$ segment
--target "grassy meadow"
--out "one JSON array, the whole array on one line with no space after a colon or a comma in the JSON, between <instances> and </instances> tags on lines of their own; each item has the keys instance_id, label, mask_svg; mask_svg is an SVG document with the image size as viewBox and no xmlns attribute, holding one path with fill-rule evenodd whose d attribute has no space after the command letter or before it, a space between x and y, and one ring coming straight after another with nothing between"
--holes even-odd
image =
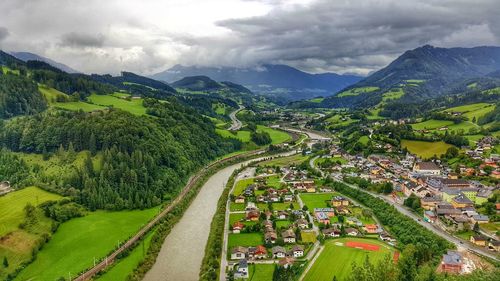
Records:
<instances>
[{"instance_id":1,"label":"grassy meadow","mask_svg":"<svg viewBox=\"0 0 500 281\"><path fill-rule=\"evenodd\" d=\"M355 88L345 91L342 92L337 95L337 97L354 96L356 96L363 93L368 93L379 90L379 87L374 87L366 86L368 87L363 87Z\"/></svg>"},{"instance_id":2,"label":"grassy meadow","mask_svg":"<svg viewBox=\"0 0 500 281\"><path fill-rule=\"evenodd\" d=\"M408 149L412 153L417 155L425 159L433 157L435 155L439 156L445 153L448 148L452 147L452 145L442 142L444 141L434 142L417 141L409 140L401 140L401 146Z\"/></svg>"},{"instance_id":3,"label":"grassy meadow","mask_svg":"<svg viewBox=\"0 0 500 281\"><path fill-rule=\"evenodd\" d=\"M106 211L97 211L90 213L83 217L73 219L62 224L52 238L37 255L37 259L23 270L20 273L15 280L55 280L61 277L75 276L81 271L93 265L94 258L99 259L105 256L117 246L119 242L122 242L137 232L139 228L159 212L159 208L151 208L153 209L141 210L112 212Z\"/></svg>"},{"instance_id":4,"label":"grassy meadow","mask_svg":"<svg viewBox=\"0 0 500 281\"><path fill-rule=\"evenodd\" d=\"M249 276L248 281L272 281L273 279L273 274L275 269L275 265L273 264L252 264L254 265L249 265Z\"/></svg>"},{"instance_id":5,"label":"grassy meadow","mask_svg":"<svg viewBox=\"0 0 500 281\"><path fill-rule=\"evenodd\" d=\"M263 238L263 234L261 233L244 233L234 234L230 233L229 235L228 233L228 248L229 250L237 246L246 246L244 247L263 245L264 243Z\"/></svg>"},{"instance_id":6,"label":"grassy meadow","mask_svg":"<svg viewBox=\"0 0 500 281\"><path fill-rule=\"evenodd\" d=\"M135 115L146 115L146 109L143 105L143 100L139 98L130 100L112 95L99 95L93 94L87 99L94 104L103 106L107 107L111 107L118 108L122 110L127 111Z\"/></svg>"},{"instance_id":7,"label":"grassy meadow","mask_svg":"<svg viewBox=\"0 0 500 281\"><path fill-rule=\"evenodd\" d=\"M308 159L308 156L304 156L301 154L295 154L295 155L284 157L279 157L269 160L261 162L258 163L259 166L278 166L282 167L287 166L300 164Z\"/></svg>"},{"instance_id":8,"label":"grassy meadow","mask_svg":"<svg viewBox=\"0 0 500 281\"><path fill-rule=\"evenodd\" d=\"M324 208L328 207L327 203L331 200L333 196L340 195L339 193L312 193L310 194L304 193L299 195L303 202L309 209L311 212L315 208Z\"/></svg>"}]
</instances>

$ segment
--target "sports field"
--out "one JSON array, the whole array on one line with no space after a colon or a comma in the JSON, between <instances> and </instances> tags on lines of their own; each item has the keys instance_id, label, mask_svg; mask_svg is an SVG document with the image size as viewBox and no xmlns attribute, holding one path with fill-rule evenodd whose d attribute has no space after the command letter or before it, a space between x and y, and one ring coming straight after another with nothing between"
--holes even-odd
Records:
<instances>
[{"instance_id":1,"label":"sports field","mask_svg":"<svg viewBox=\"0 0 500 281\"><path fill-rule=\"evenodd\" d=\"M0 197L0 237L8 233L17 229L19 224L24 220L24 207L29 203L35 206L50 200L60 200L62 197L56 194L48 192L37 187L28 187L26 188L12 192Z\"/></svg>"},{"instance_id":2,"label":"sports field","mask_svg":"<svg viewBox=\"0 0 500 281\"><path fill-rule=\"evenodd\" d=\"M387 255L393 255L394 250L387 245L377 240L373 240L352 238L346 238L340 239L329 240L325 242L324 249L320 255L305 276L304 281L330 281L336 276L337 280L344 280L351 272L353 263L362 264L367 256L369 257L370 261L374 263L380 261ZM374 248L379 247L379 250L371 250L359 249L363 247L368 248ZM348 247L348 242L350 245L356 247ZM353 242L359 245L352 245Z\"/></svg>"},{"instance_id":3,"label":"sports field","mask_svg":"<svg viewBox=\"0 0 500 281\"><path fill-rule=\"evenodd\" d=\"M38 254L36 260L22 271L15 280L56 280L61 277L69 278L69 274L73 278L81 271L93 265L94 258L99 259L103 257L116 247L118 243L124 241L135 233L144 224L156 214L158 213L158 208L144 210L124 211L117 212L99 211L93 212L81 218L76 218L62 224L49 242L43 248Z\"/></svg>"},{"instance_id":4,"label":"sports field","mask_svg":"<svg viewBox=\"0 0 500 281\"><path fill-rule=\"evenodd\" d=\"M412 153L417 155L423 158L429 158L435 155L438 156L445 153L448 148L452 147L452 145L442 142L443 141L435 142L416 141L410 140L401 140L401 146L408 149Z\"/></svg>"}]
</instances>

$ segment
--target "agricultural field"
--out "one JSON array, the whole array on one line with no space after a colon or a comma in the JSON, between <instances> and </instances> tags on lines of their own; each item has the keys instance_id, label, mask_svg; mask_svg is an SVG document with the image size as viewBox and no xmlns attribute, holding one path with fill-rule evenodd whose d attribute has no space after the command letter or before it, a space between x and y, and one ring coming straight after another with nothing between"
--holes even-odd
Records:
<instances>
[{"instance_id":1,"label":"agricultural field","mask_svg":"<svg viewBox=\"0 0 500 281\"><path fill-rule=\"evenodd\" d=\"M57 200L63 198L59 195L52 193L46 191L37 187L31 186L33 187L28 187L12 192L0 197L0 237L1 237L10 232L17 230L19 225L24 220L24 207L29 203L35 206L48 201Z\"/></svg>"},{"instance_id":2,"label":"agricultural field","mask_svg":"<svg viewBox=\"0 0 500 281\"><path fill-rule=\"evenodd\" d=\"M249 265L249 276L248 281L272 281L273 279L273 274L275 269L275 265L273 264L252 264L254 265Z\"/></svg>"},{"instance_id":3,"label":"agricultural field","mask_svg":"<svg viewBox=\"0 0 500 281\"><path fill-rule=\"evenodd\" d=\"M234 234L232 233L228 234L228 249L231 249L237 246L245 246L245 247L262 245L264 244L263 237L262 233L258 232L256 233L244 233Z\"/></svg>"},{"instance_id":4,"label":"agricultural field","mask_svg":"<svg viewBox=\"0 0 500 281\"><path fill-rule=\"evenodd\" d=\"M220 129L216 129L216 132L223 137L230 138L234 138L238 139L242 142L250 142L251 138L251 134L250 131L238 130L240 131L233 132L228 130Z\"/></svg>"},{"instance_id":5,"label":"agricultural field","mask_svg":"<svg viewBox=\"0 0 500 281\"><path fill-rule=\"evenodd\" d=\"M269 160L261 162L259 162L258 166L278 166L283 167L293 165L297 165L307 160L309 156L304 156L301 154L295 154L295 155L284 157L279 157Z\"/></svg>"},{"instance_id":6,"label":"agricultural field","mask_svg":"<svg viewBox=\"0 0 500 281\"><path fill-rule=\"evenodd\" d=\"M159 212L159 208L151 208L153 209L141 210L112 212L106 211L97 211L90 213L83 217L73 219L62 224L52 238L37 255L37 259L23 270L20 273L15 280L55 280L61 277L68 277L68 273L74 277L79 272L93 265L94 258L98 259L103 257L112 250L119 244L135 233L146 222Z\"/></svg>"},{"instance_id":7,"label":"agricultural field","mask_svg":"<svg viewBox=\"0 0 500 281\"><path fill-rule=\"evenodd\" d=\"M272 203L272 207L274 211L286 210L290 208L290 203ZM258 203L257 206L261 211L265 211L265 210L269 209L269 208L268 204L264 203ZM299 209L299 205L297 202L293 202L293 209L295 210Z\"/></svg>"},{"instance_id":8,"label":"agricultural field","mask_svg":"<svg viewBox=\"0 0 500 281\"><path fill-rule=\"evenodd\" d=\"M401 146L408 149L412 153L417 155L425 159L430 158L436 155L438 156L445 153L448 148L452 147L452 145L442 142L444 141L434 142L417 141L409 140L401 140Z\"/></svg>"},{"instance_id":9,"label":"agricultural field","mask_svg":"<svg viewBox=\"0 0 500 281\"><path fill-rule=\"evenodd\" d=\"M469 121L472 121L475 117L475 121L476 120L488 113L492 111L493 111L495 106L493 104L485 103L473 103L475 104L471 104L460 106L449 108L443 111L444 112L461 112L463 116L467 117Z\"/></svg>"},{"instance_id":10,"label":"agricultural field","mask_svg":"<svg viewBox=\"0 0 500 281\"><path fill-rule=\"evenodd\" d=\"M291 140L290 135L285 132L260 125L257 125L257 132L267 132L270 136L273 144L277 144L285 142ZM231 138L235 138L245 143L250 142L251 140L251 132L249 131L241 130L233 132L226 130L220 129L216 129L216 132L223 137Z\"/></svg>"},{"instance_id":11,"label":"agricultural field","mask_svg":"<svg viewBox=\"0 0 500 281\"><path fill-rule=\"evenodd\" d=\"M127 276L133 273L134 269L144 260L152 238L154 234L154 231L152 231L147 234L139 244L131 251L129 255L121 259L108 270L103 274L95 280L102 281L127 280Z\"/></svg>"},{"instance_id":12,"label":"agricultural field","mask_svg":"<svg viewBox=\"0 0 500 281\"><path fill-rule=\"evenodd\" d=\"M303 242L308 243L315 243L317 239L316 238L316 233L312 231L301 231L301 238Z\"/></svg>"},{"instance_id":13,"label":"agricultural field","mask_svg":"<svg viewBox=\"0 0 500 281\"><path fill-rule=\"evenodd\" d=\"M74 111L83 110L81 111L88 112L97 111L106 109L106 107L80 101L76 102L58 102L54 104L54 107Z\"/></svg>"},{"instance_id":14,"label":"agricultural field","mask_svg":"<svg viewBox=\"0 0 500 281\"><path fill-rule=\"evenodd\" d=\"M332 198L334 196L341 195L338 193L333 192L331 193L314 193L310 194L304 193L299 195L303 202L309 209L311 211L315 208L324 208L328 207L327 201L328 203Z\"/></svg>"},{"instance_id":15,"label":"agricultural field","mask_svg":"<svg viewBox=\"0 0 500 281\"><path fill-rule=\"evenodd\" d=\"M429 130L436 129L441 127L450 126L454 124L452 121L442 120L437 120L431 119L423 122L412 124L411 125L414 130Z\"/></svg>"},{"instance_id":16,"label":"agricultural field","mask_svg":"<svg viewBox=\"0 0 500 281\"><path fill-rule=\"evenodd\" d=\"M116 108L118 108L122 110L127 111L135 115L146 115L146 109L143 105L143 100L139 98L129 100L112 95L99 95L93 94L87 99L94 104L108 107L109 106Z\"/></svg>"},{"instance_id":17,"label":"agricultural field","mask_svg":"<svg viewBox=\"0 0 500 281\"><path fill-rule=\"evenodd\" d=\"M346 126L350 124L359 121L356 119L351 119L349 116L345 115L336 114L326 120L326 122L327 122L333 126Z\"/></svg>"},{"instance_id":18,"label":"agricultural field","mask_svg":"<svg viewBox=\"0 0 500 281\"><path fill-rule=\"evenodd\" d=\"M337 95L337 97L354 96L356 96L363 93L368 93L373 92L379 90L379 87L358 87L360 88L355 88L342 92Z\"/></svg>"},{"instance_id":19,"label":"agricultural field","mask_svg":"<svg viewBox=\"0 0 500 281\"><path fill-rule=\"evenodd\" d=\"M367 256L373 264L384 259L387 255L391 255L391 259L394 252L392 248L377 240L367 239L345 238L347 239L339 239L327 240L325 243L324 249L315 262L306 274L303 280L307 281L326 280L331 280L335 277L339 280L343 280L349 276L352 269L352 264L362 264L365 260ZM380 247L378 251L369 250L347 247L346 242L362 242L376 245Z\"/></svg>"}]
</instances>

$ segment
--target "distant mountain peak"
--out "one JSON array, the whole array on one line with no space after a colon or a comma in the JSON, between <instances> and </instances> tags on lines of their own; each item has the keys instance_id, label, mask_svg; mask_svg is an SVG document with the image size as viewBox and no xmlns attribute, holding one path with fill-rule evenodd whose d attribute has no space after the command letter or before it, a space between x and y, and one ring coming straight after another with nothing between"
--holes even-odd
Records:
<instances>
[{"instance_id":1,"label":"distant mountain peak","mask_svg":"<svg viewBox=\"0 0 500 281\"><path fill-rule=\"evenodd\" d=\"M33 53L27 52L10 52L10 54L19 59L25 62L32 60L36 61L40 61L44 62L65 72L70 73L82 73L62 63L57 62L53 60Z\"/></svg>"}]
</instances>

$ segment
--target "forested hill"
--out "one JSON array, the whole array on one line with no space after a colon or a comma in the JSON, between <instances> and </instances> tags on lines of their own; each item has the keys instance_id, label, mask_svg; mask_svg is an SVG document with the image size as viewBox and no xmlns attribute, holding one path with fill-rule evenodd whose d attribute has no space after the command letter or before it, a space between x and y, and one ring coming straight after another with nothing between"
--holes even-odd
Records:
<instances>
[{"instance_id":1,"label":"forested hill","mask_svg":"<svg viewBox=\"0 0 500 281\"><path fill-rule=\"evenodd\" d=\"M0 56L2 71L0 78L0 120L0 146L7 149L0 151L0 174L3 180L10 180L14 186L35 185L57 190L92 209L150 208L175 195L194 172L216 158L239 149L242 143L235 139L223 138L216 133L214 124L200 114L199 108L211 108L210 99L202 97L194 103L200 103L202 99L208 103L191 105L189 99L171 94L162 95L160 100L150 97L160 93L176 92L166 84L130 73L125 73L117 79L107 76L101 80L84 74L69 74L43 62L37 61L22 62L3 52ZM46 173L43 168L46 163L28 163L21 159L39 157L50 163L60 165L64 172ZM133 108L107 107L90 102L90 97L109 99ZM137 85L139 99L132 99L126 85ZM134 109L145 110L138 114ZM23 167L18 169L11 169L7 167Z\"/></svg>"}]
</instances>

